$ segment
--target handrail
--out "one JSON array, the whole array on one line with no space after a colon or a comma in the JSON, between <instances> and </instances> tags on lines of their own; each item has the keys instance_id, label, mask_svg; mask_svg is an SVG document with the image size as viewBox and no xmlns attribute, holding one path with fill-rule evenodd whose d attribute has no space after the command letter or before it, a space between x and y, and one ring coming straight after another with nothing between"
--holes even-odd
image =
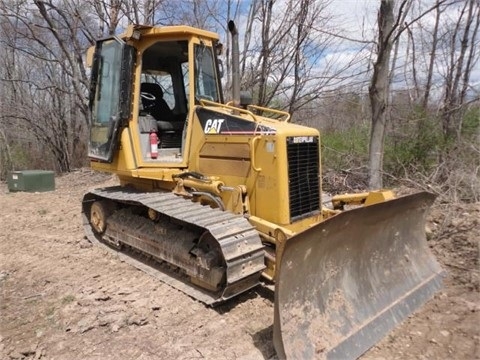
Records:
<instances>
[{"instance_id":1,"label":"handrail","mask_svg":"<svg viewBox=\"0 0 480 360\"><path fill-rule=\"evenodd\" d=\"M289 121L291 116L288 112L276 109L258 106L259 105L249 105L248 104L247 109L252 108L258 110L274 113L278 114L282 116L285 116L284 122L288 122Z\"/></svg>"},{"instance_id":2,"label":"handrail","mask_svg":"<svg viewBox=\"0 0 480 360\"><path fill-rule=\"evenodd\" d=\"M220 107L236 112L243 113L253 118L254 122L258 122L257 116L253 112L249 110L251 108L257 110L278 114L285 117L284 122L288 122L292 116L288 112L276 109L258 106L259 105L248 105L246 109L233 106L233 102L231 101L226 104L223 104L208 100L204 99L199 99L201 105L203 106L208 105ZM277 119L273 119L273 120L281 121Z\"/></svg>"},{"instance_id":3,"label":"handrail","mask_svg":"<svg viewBox=\"0 0 480 360\"><path fill-rule=\"evenodd\" d=\"M255 145L257 141L261 139L261 137L260 136L256 136L252 139L250 149L251 166L254 171L258 172L262 171L262 168L256 167L255 158Z\"/></svg>"},{"instance_id":4,"label":"handrail","mask_svg":"<svg viewBox=\"0 0 480 360\"><path fill-rule=\"evenodd\" d=\"M199 99L200 104L203 106L207 105L220 107L223 108L230 110L234 112L238 112L243 113L251 117L252 117L253 121L257 123L258 123L258 119L257 118L252 112L245 109L227 105L231 103L223 104L208 100L203 99Z\"/></svg>"}]
</instances>

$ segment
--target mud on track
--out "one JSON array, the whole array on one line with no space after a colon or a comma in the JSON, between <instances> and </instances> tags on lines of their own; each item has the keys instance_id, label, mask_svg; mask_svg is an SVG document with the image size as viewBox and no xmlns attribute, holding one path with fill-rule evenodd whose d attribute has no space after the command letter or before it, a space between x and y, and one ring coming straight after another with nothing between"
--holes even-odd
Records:
<instances>
[{"instance_id":1,"label":"mud on track","mask_svg":"<svg viewBox=\"0 0 480 360\"><path fill-rule=\"evenodd\" d=\"M124 263L99 248L93 247L85 240L81 224L80 212L82 195L89 189L117 184L115 179L84 169L56 178L56 191L44 193L8 193L6 184L0 182L0 359L276 359L272 343L273 295L268 289L259 288L214 309L206 307L193 299ZM478 265L478 252L480 207L479 203L452 208L439 205L433 210L431 219L433 251L449 273L444 290L416 314L365 355L364 359L472 359L479 358L480 312Z\"/></svg>"}]
</instances>

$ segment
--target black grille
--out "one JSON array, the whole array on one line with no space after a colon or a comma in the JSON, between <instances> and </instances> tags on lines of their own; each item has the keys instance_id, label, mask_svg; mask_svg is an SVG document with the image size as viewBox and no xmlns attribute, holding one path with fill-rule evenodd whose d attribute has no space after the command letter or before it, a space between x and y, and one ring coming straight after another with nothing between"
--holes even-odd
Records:
<instances>
[{"instance_id":1,"label":"black grille","mask_svg":"<svg viewBox=\"0 0 480 360\"><path fill-rule=\"evenodd\" d=\"M299 219L316 213L320 210L319 181L319 144L318 137L287 137L287 148L288 166L289 188L290 218L292 222Z\"/></svg>"}]
</instances>

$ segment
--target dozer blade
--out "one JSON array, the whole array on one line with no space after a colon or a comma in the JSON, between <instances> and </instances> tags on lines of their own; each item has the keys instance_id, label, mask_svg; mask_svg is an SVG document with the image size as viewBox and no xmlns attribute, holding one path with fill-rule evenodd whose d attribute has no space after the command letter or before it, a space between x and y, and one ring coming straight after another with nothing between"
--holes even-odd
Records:
<instances>
[{"instance_id":1,"label":"dozer blade","mask_svg":"<svg viewBox=\"0 0 480 360\"><path fill-rule=\"evenodd\" d=\"M426 212L434 201L434 195L424 192L369 206L343 212L288 240L282 257L275 291L274 345L280 359L355 359L376 343L405 318L433 296L441 286L443 271L431 253L426 242L425 230Z\"/></svg>"}]
</instances>

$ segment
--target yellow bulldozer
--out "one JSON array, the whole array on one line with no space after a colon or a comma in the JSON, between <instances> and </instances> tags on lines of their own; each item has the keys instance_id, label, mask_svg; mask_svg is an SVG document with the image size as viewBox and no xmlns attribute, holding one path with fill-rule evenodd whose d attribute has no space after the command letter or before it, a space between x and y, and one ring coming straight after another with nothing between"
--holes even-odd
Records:
<instances>
[{"instance_id":1,"label":"yellow bulldozer","mask_svg":"<svg viewBox=\"0 0 480 360\"><path fill-rule=\"evenodd\" d=\"M396 199L390 191L375 191L359 194L334 195L326 207L322 198L319 130L289 123L290 115L283 111L253 105L248 96L241 96L238 78L238 32L231 20L228 25L233 43L233 94L230 102L224 102L221 77L223 65L217 57L222 48L217 34L188 26L159 27L130 25L123 34L99 40L87 53L91 74L89 104L91 119L89 154L92 169L117 175L120 186L92 190L84 196L82 208L85 230L90 241L117 253L130 263L208 305L219 304L255 287L274 284L274 346L280 359L335 358L356 358L381 339L390 330L434 295L441 286L442 270L429 251L424 232L426 212L434 200L430 193L421 193Z\"/></svg>"}]
</instances>

